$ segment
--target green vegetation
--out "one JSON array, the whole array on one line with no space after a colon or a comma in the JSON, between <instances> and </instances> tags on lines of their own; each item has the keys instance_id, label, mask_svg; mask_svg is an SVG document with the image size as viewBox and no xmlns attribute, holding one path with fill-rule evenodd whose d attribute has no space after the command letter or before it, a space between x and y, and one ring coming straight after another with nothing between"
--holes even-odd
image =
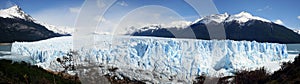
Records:
<instances>
[{"instance_id":1,"label":"green vegetation","mask_svg":"<svg viewBox=\"0 0 300 84\"><path fill-rule=\"evenodd\" d=\"M297 56L294 60L294 62L291 62L283 63L280 70L277 71L269 77L269 81L268 79L267 83L280 83L295 84L299 84L300 82L300 53L299 56Z\"/></svg>"},{"instance_id":2,"label":"green vegetation","mask_svg":"<svg viewBox=\"0 0 300 84\"><path fill-rule=\"evenodd\" d=\"M234 78L233 82L245 84L243 83L257 83L262 84L260 83L275 84L281 84L285 83L290 84L296 84L300 83L300 53L294 60L294 62L286 62L281 65L281 69L277 71L276 71L272 74L268 74L264 68L253 71L243 71L237 72L235 77Z\"/></svg>"},{"instance_id":3,"label":"green vegetation","mask_svg":"<svg viewBox=\"0 0 300 84\"><path fill-rule=\"evenodd\" d=\"M32 66L24 62L15 62L15 63L9 60L0 60L0 83L21 84L61 84L80 83L79 78L75 76L68 75L62 72L55 72L47 71L43 69L36 66ZM299 56L295 58L294 62L289 62L283 63L280 70L276 71L272 74L270 74L263 68L258 69L253 71L247 71L245 70L235 72L235 76L231 76L223 77L219 79L218 83L227 83L248 84L262 84L260 83L275 84L288 83L288 84L292 83L292 84L300 82L300 53ZM124 76L124 79L115 79L116 76L112 75L111 76L107 74L107 75L104 76L113 84L121 84L125 83L130 84L139 84L143 83L143 82L135 80L131 80L128 78ZM194 83L196 84L200 84L204 83L206 77L204 76L200 76L195 79Z\"/></svg>"},{"instance_id":4,"label":"green vegetation","mask_svg":"<svg viewBox=\"0 0 300 84\"><path fill-rule=\"evenodd\" d=\"M59 84L63 84L68 83L66 84L73 83L80 83L80 82L77 77L72 76L74 77L66 76L65 74L59 73L58 74L52 73L36 66L32 66L24 62L17 62L13 63L12 61L6 60L0 60L0 83L21 84Z\"/></svg>"},{"instance_id":5,"label":"green vegetation","mask_svg":"<svg viewBox=\"0 0 300 84\"><path fill-rule=\"evenodd\" d=\"M108 81L112 83L110 84L147 84L141 81L135 80L131 80L127 77L123 76L122 75L123 79L115 79L118 77L115 75L111 75L105 74L107 75L103 75L108 79Z\"/></svg>"},{"instance_id":6,"label":"green vegetation","mask_svg":"<svg viewBox=\"0 0 300 84\"><path fill-rule=\"evenodd\" d=\"M237 71L235 74L235 76L229 76L220 78L218 82L220 84L234 83L239 84L299 84L300 82L300 54L295 58L294 62L286 62L281 65L281 69L277 71L276 70L273 74L269 74L265 69L266 68L262 68L252 71L243 70L241 71ZM205 80L206 77L204 76L198 76L194 82L196 84L203 84Z\"/></svg>"}]
</instances>

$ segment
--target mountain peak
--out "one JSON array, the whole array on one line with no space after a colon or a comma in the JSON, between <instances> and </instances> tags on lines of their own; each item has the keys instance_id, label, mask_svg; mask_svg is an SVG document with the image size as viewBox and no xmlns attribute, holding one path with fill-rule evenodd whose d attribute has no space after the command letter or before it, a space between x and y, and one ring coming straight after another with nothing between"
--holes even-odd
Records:
<instances>
[{"instance_id":1,"label":"mountain peak","mask_svg":"<svg viewBox=\"0 0 300 84\"><path fill-rule=\"evenodd\" d=\"M198 23L198 22L202 23L206 23L215 22L220 23L225 21L225 19L229 17L229 14L227 13L223 13L225 14L214 14L207 16L205 16L199 19L192 23Z\"/></svg>"},{"instance_id":2,"label":"mountain peak","mask_svg":"<svg viewBox=\"0 0 300 84\"><path fill-rule=\"evenodd\" d=\"M35 21L32 17L24 12L18 5L15 5L6 9L1 9L0 12L0 17L7 18L18 18L23 19L27 21Z\"/></svg>"},{"instance_id":3,"label":"mountain peak","mask_svg":"<svg viewBox=\"0 0 300 84\"><path fill-rule=\"evenodd\" d=\"M10 7L6 9L4 10L7 10L18 11L23 10L17 5L15 5Z\"/></svg>"},{"instance_id":4,"label":"mountain peak","mask_svg":"<svg viewBox=\"0 0 300 84\"><path fill-rule=\"evenodd\" d=\"M243 11L241 13L233 15L231 17L230 16L226 22L236 21L240 23L244 23L249 21L250 20L258 20L266 22L272 22L268 20L260 17L254 16L251 14L247 12Z\"/></svg>"},{"instance_id":5,"label":"mountain peak","mask_svg":"<svg viewBox=\"0 0 300 84\"><path fill-rule=\"evenodd\" d=\"M234 15L236 16L240 16L249 17L253 17L252 14L251 14L247 12L244 11L240 12L241 13Z\"/></svg>"},{"instance_id":6,"label":"mountain peak","mask_svg":"<svg viewBox=\"0 0 300 84\"><path fill-rule=\"evenodd\" d=\"M231 15L227 14L229 13L219 14L215 14L207 16L205 16L195 21L194 23L204 23L206 24L212 22L222 23L223 22L229 22L236 21L242 24L243 23L245 23L251 20L258 20L266 22L272 22L268 20L266 20L266 19L255 16L254 16L251 14L247 12L243 11L237 14Z\"/></svg>"}]
</instances>

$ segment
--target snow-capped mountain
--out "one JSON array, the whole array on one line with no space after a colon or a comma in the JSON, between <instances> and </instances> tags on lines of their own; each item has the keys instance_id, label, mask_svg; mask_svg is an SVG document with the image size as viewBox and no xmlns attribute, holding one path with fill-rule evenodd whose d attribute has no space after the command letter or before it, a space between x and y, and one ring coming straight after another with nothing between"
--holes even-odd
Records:
<instances>
[{"instance_id":1,"label":"snow-capped mountain","mask_svg":"<svg viewBox=\"0 0 300 84\"><path fill-rule=\"evenodd\" d=\"M71 34L74 30L73 28L64 27L60 26L56 26L52 25L42 22L38 21L33 18L28 14L25 13L19 6L15 5L16 6L13 6L9 8L0 10L0 17L6 18L19 19L24 19L22 20L33 22L41 25L46 27L47 29L56 33L67 35L67 34Z\"/></svg>"},{"instance_id":2,"label":"snow-capped mountain","mask_svg":"<svg viewBox=\"0 0 300 84\"><path fill-rule=\"evenodd\" d=\"M35 21L32 17L24 12L19 6L15 5L16 6L13 6L9 8L0 10L0 17L7 18L16 18L23 19L27 21Z\"/></svg>"},{"instance_id":3,"label":"snow-capped mountain","mask_svg":"<svg viewBox=\"0 0 300 84\"><path fill-rule=\"evenodd\" d=\"M148 28L147 30L141 29L132 33L133 36L149 36L164 37L168 37L175 38L175 36L180 38L182 37L179 35L184 35L186 34L179 34L182 32L189 31L193 31L197 39L211 39L208 32L207 25L214 26L224 26L225 31L226 35L226 39L235 40L239 41L242 40L252 41L254 40L260 42L265 42L286 43L300 43L300 35L296 33L292 30L282 25L281 25L260 17L251 15L251 14L246 12L242 12L234 15L230 15L226 13L224 14L215 14L208 16L203 17L199 19L194 22L187 28L170 28L158 27L154 29L150 29L150 27L145 27ZM178 35L173 35L175 31ZM188 37L186 36L181 36L183 37ZM169 31L172 30L172 32Z\"/></svg>"},{"instance_id":4,"label":"snow-capped mountain","mask_svg":"<svg viewBox=\"0 0 300 84\"><path fill-rule=\"evenodd\" d=\"M54 28L50 29L52 28L46 25L48 24L41 24L36 20L29 15L24 12L19 6L12 6L12 7L5 9L0 10L0 42L9 42L7 43L18 41L36 41L50 38L55 37L63 36L68 34L55 31L53 33Z\"/></svg>"},{"instance_id":5,"label":"snow-capped mountain","mask_svg":"<svg viewBox=\"0 0 300 84\"><path fill-rule=\"evenodd\" d=\"M228 19L226 19L226 22L239 21L237 22L243 23L247 22L251 20L258 20L266 22L272 22L268 20L260 17L254 16L247 12L241 12L241 13L228 17Z\"/></svg>"},{"instance_id":6,"label":"snow-capped mountain","mask_svg":"<svg viewBox=\"0 0 300 84\"><path fill-rule=\"evenodd\" d=\"M138 32L156 29L167 28L185 28L190 26L194 24L200 23L207 24L212 22L221 23L236 21L242 24L247 22L251 20L258 20L266 22L272 22L266 19L251 15L250 13L246 12L242 11L244 12L242 12L238 14L232 15L227 14L229 13L219 14L215 14L207 16L201 17L203 18L198 19L193 22L185 21L179 21L175 23L174 22L170 24L167 26L163 24L154 24L146 25L143 27L138 29L133 27L126 29L128 30L127 33L130 33L140 31Z\"/></svg>"},{"instance_id":7,"label":"snow-capped mountain","mask_svg":"<svg viewBox=\"0 0 300 84\"><path fill-rule=\"evenodd\" d=\"M232 15L227 14L229 13L219 14L215 14L208 16L203 17L195 21L194 23L204 23L206 24L212 22L222 23L226 22L230 22L234 21L238 22L242 24L247 22L251 20L257 20L265 22L272 22L268 20L260 17L254 16L251 14L247 12L243 12L245 11L242 12L238 14Z\"/></svg>"}]
</instances>

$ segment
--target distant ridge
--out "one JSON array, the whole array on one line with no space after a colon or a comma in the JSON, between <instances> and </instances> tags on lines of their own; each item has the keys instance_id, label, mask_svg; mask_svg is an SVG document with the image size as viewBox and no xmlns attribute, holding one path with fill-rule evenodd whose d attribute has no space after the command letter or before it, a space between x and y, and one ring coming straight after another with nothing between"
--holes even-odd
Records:
<instances>
[{"instance_id":1,"label":"distant ridge","mask_svg":"<svg viewBox=\"0 0 300 84\"><path fill-rule=\"evenodd\" d=\"M186 31L191 30L194 32L197 39L205 39L209 40L210 39L208 31L206 25L218 25L223 24L225 29L226 35L226 39L234 40L238 41L242 40L253 41L261 42L282 43L300 43L300 35L295 32L292 30L282 25L281 25L260 17L254 16L249 13L245 12L241 12L241 13L233 15L230 15L226 13L224 14L215 14L208 16L203 17L199 19L194 22L187 28L166 28L158 26L155 27L157 28L148 27L140 28L143 30L138 30L132 33L131 35L136 36L149 36L164 37L175 38L175 36L168 30L172 30L174 32L182 32Z\"/></svg>"}]
</instances>

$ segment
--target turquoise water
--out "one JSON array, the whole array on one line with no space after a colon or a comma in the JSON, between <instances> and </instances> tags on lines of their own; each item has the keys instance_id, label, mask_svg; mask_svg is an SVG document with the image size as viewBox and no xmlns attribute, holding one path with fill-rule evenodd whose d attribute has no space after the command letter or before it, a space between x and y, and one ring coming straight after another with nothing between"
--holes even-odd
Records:
<instances>
[{"instance_id":1,"label":"turquoise water","mask_svg":"<svg viewBox=\"0 0 300 84\"><path fill-rule=\"evenodd\" d=\"M300 54L300 44L287 44L287 49L289 54Z\"/></svg>"},{"instance_id":2,"label":"turquoise water","mask_svg":"<svg viewBox=\"0 0 300 84\"><path fill-rule=\"evenodd\" d=\"M11 47L11 44L1 44L0 42L0 51L10 51Z\"/></svg>"},{"instance_id":3,"label":"turquoise water","mask_svg":"<svg viewBox=\"0 0 300 84\"><path fill-rule=\"evenodd\" d=\"M12 44L0 44L0 56L9 55L10 55L11 45Z\"/></svg>"}]
</instances>

